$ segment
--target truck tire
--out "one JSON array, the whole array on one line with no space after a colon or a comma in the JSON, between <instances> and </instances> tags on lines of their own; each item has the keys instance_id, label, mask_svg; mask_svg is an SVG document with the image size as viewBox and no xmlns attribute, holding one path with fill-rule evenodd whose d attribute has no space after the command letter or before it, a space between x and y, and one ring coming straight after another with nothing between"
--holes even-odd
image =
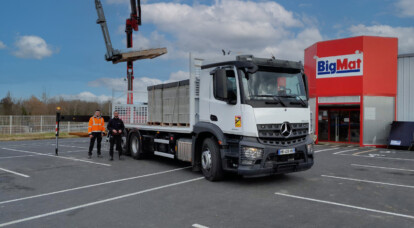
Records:
<instances>
[{"instance_id":1,"label":"truck tire","mask_svg":"<svg viewBox=\"0 0 414 228\"><path fill-rule=\"evenodd\" d=\"M216 141L211 138L206 138L203 142L202 146L201 155L201 166L202 172L205 178L210 181L218 181L223 179L223 172L221 162L221 157L219 147Z\"/></svg>"},{"instance_id":2,"label":"truck tire","mask_svg":"<svg viewBox=\"0 0 414 228\"><path fill-rule=\"evenodd\" d=\"M139 134L135 133L132 133L130 137L129 143L129 147L131 155L134 159L141 159L144 157L142 147L142 145Z\"/></svg>"}]
</instances>

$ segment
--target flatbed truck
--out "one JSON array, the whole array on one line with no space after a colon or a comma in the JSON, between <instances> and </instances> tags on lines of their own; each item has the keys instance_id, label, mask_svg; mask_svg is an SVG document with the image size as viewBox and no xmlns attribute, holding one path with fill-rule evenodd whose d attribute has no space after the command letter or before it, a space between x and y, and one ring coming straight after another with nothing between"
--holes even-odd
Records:
<instances>
[{"instance_id":1,"label":"flatbed truck","mask_svg":"<svg viewBox=\"0 0 414 228\"><path fill-rule=\"evenodd\" d=\"M125 124L124 146L134 159L142 159L150 155L162 156L191 163L193 171L201 171L207 180L214 181L222 180L225 172L234 173L248 177L262 176L309 170L314 164L313 138L311 136L311 113L308 101L309 95L308 83L301 62L273 59L257 58L251 55L241 55L230 61L207 62L201 59L190 58L190 78L183 81L152 86L148 87L148 105L131 105L113 104L113 110L118 111Z\"/></svg>"}]
</instances>

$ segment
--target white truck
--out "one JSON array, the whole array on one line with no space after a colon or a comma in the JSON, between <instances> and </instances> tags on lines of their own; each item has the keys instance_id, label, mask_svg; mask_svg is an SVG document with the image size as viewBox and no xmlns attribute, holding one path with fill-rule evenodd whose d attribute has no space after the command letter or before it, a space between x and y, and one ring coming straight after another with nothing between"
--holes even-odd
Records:
<instances>
[{"instance_id":1,"label":"white truck","mask_svg":"<svg viewBox=\"0 0 414 228\"><path fill-rule=\"evenodd\" d=\"M314 164L313 141L311 134L311 114L308 102L308 86L307 79L303 72L303 65L299 62L259 58L249 55L241 55L234 60L207 64L200 59L191 59L190 76L189 80L152 86L148 87L148 105L129 105L113 104L113 110L119 112L126 126L124 146L134 158L141 159L150 154L191 162L194 171L201 171L207 180L214 181L222 179L224 172L230 172L245 176L260 176L308 170Z\"/></svg>"}]
</instances>

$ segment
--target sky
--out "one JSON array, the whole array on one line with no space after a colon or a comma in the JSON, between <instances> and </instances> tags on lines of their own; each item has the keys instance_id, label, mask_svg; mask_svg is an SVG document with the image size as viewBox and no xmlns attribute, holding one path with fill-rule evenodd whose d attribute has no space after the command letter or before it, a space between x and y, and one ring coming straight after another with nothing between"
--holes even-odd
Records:
<instances>
[{"instance_id":1,"label":"sky","mask_svg":"<svg viewBox=\"0 0 414 228\"><path fill-rule=\"evenodd\" d=\"M169 50L167 54L152 60L142 60L134 62L134 88L138 91L145 91L147 86L187 78L189 70L189 53L200 58L215 58L222 55L222 49L231 51L231 55L244 54L253 54L259 57L271 57L299 61L304 59L304 49L316 42L327 40L364 35L399 37L399 54L414 53L414 0L350 0L346 1L326 0L287 0L269 1L265 0L253 1L231 0L175 0L171 1L151 0L142 0L142 24L138 32L134 32L134 48L143 49L165 47ZM33 95L40 98L44 92L50 98L80 99L84 100L103 101L110 99L114 91L115 97L123 95L121 91L126 90L126 63L113 64L104 60L106 50L100 26L96 22L97 16L94 0L77 0L65 1L45 0L39 1L17 0L0 0L0 99L10 91L14 98L27 98ZM129 0L101 0L104 8L113 47L119 49L126 49L125 20L130 15Z\"/></svg>"}]
</instances>

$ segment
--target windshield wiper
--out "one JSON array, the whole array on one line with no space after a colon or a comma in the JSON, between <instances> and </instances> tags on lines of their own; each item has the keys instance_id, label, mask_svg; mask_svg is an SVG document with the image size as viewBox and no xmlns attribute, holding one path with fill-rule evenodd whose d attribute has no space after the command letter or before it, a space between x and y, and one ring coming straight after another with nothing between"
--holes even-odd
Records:
<instances>
[{"instance_id":1,"label":"windshield wiper","mask_svg":"<svg viewBox=\"0 0 414 228\"><path fill-rule=\"evenodd\" d=\"M306 103L305 102L300 96L286 95L280 95L275 97L291 98L296 98L296 99L298 98L301 103L303 107L306 107ZM291 101L290 103L292 103Z\"/></svg>"},{"instance_id":2,"label":"windshield wiper","mask_svg":"<svg viewBox=\"0 0 414 228\"><path fill-rule=\"evenodd\" d=\"M276 100L280 103L285 107L286 107L286 104L277 96L272 96L274 100Z\"/></svg>"},{"instance_id":3,"label":"windshield wiper","mask_svg":"<svg viewBox=\"0 0 414 228\"><path fill-rule=\"evenodd\" d=\"M299 96L297 96L297 99L298 97L301 102L303 107L306 107L306 102Z\"/></svg>"},{"instance_id":4,"label":"windshield wiper","mask_svg":"<svg viewBox=\"0 0 414 228\"><path fill-rule=\"evenodd\" d=\"M274 99L276 101L274 102L264 102L267 104L276 104L280 103L282 106L286 107L286 104L278 97L274 95L254 95L254 97L269 97Z\"/></svg>"}]
</instances>

